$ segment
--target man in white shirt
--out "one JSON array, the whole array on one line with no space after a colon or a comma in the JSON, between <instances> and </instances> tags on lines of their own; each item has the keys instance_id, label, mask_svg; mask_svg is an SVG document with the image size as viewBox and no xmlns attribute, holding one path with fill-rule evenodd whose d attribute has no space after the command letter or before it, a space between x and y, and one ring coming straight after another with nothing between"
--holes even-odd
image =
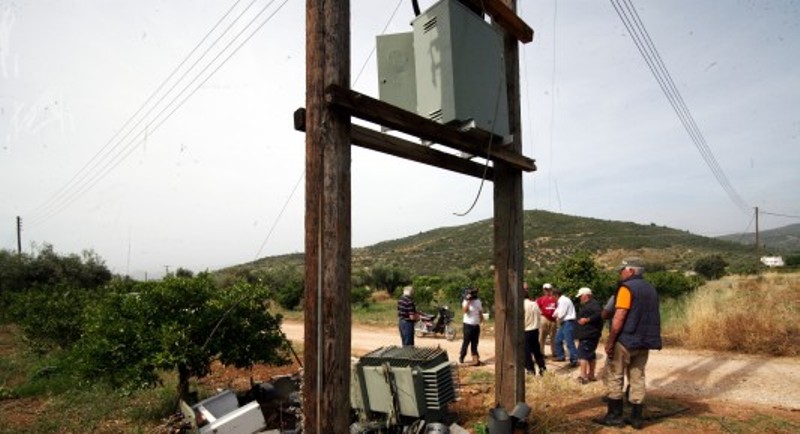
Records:
<instances>
[{"instance_id":1,"label":"man in white shirt","mask_svg":"<svg viewBox=\"0 0 800 434\"><path fill-rule=\"evenodd\" d=\"M569 367L578 367L577 354L577 350L574 337L574 331L576 316L576 311L573 303L567 296L563 294L561 288L553 288L553 292L558 296L557 306L554 315L559 325L556 333L555 346L555 361L566 361L564 350L564 344L565 342L569 353Z\"/></svg>"},{"instance_id":2,"label":"man in white shirt","mask_svg":"<svg viewBox=\"0 0 800 434\"><path fill-rule=\"evenodd\" d=\"M540 325L543 319L538 305L533 298L533 294L524 289L523 293L525 298L523 306L524 308L525 353L524 358L526 371L528 374L535 375L534 364L534 358L539 370L539 374L543 376L546 370L544 357L540 346L539 339ZM527 282L524 286L527 290Z\"/></svg>"}]
</instances>

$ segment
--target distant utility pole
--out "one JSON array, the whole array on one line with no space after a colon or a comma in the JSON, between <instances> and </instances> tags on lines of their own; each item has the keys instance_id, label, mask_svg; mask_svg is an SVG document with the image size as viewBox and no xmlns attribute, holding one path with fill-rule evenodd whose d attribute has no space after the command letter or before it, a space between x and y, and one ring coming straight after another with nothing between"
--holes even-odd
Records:
<instances>
[{"instance_id":1,"label":"distant utility pole","mask_svg":"<svg viewBox=\"0 0 800 434\"><path fill-rule=\"evenodd\" d=\"M17 216L16 218L17 226L17 239L18 251L18 255L21 255L21 238L22 222L21 217Z\"/></svg>"},{"instance_id":2,"label":"distant utility pole","mask_svg":"<svg viewBox=\"0 0 800 434\"><path fill-rule=\"evenodd\" d=\"M759 208L755 206L755 246L756 250L759 250Z\"/></svg>"}]
</instances>

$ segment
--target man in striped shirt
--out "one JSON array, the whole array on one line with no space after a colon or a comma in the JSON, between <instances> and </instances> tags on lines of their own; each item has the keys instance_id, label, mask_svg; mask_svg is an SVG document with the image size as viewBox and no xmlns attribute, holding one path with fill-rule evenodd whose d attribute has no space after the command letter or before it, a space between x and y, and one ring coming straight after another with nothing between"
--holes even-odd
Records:
<instances>
[{"instance_id":1,"label":"man in striped shirt","mask_svg":"<svg viewBox=\"0 0 800 434\"><path fill-rule=\"evenodd\" d=\"M419 315L417 311L416 306L413 300L413 289L410 285L403 288L403 295L398 299L397 308L399 328L402 344L404 346L414 346L414 324L419 319Z\"/></svg>"}]
</instances>

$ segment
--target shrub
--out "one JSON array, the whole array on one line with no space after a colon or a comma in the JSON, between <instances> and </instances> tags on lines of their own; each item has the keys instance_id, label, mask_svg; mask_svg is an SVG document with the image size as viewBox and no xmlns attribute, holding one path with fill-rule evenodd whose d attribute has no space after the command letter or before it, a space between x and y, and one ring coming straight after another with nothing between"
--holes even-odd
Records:
<instances>
[{"instance_id":1,"label":"shrub","mask_svg":"<svg viewBox=\"0 0 800 434\"><path fill-rule=\"evenodd\" d=\"M371 269L371 280L375 287L379 289L386 289L390 294L394 294L396 289L402 286L410 284L412 281L409 271L394 264L378 264Z\"/></svg>"},{"instance_id":2,"label":"shrub","mask_svg":"<svg viewBox=\"0 0 800 434\"><path fill-rule=\"evenodd\" d=\"M720 255L712 255L699 258L694 265L694 271L706 278L712 280L717 279L725 275L725 269L728 264Z\"/></svg>"},{"instance_id":3,"label":"shrub","mask_svg":"<svg viewBox=\"0 0 800 434\"><path fill-rule=\"evenodd\" d=\"M660 297L664 297L675 298L687 294L699 286L700 282L695 279L691 279L678 272L660 271L661 272L646 273L645 279L656 288Z\"/></svg>"},{"instance_id":4,"label":"shrub","mask_svg":"<svg viewBox=\"0 0 800 434\"><path fill-rule=\"evenodd\" d=\"M299 306L303 297L304 291L304 276L302 272L299 268L287 265L278 267L258 272L256 276L249 279L250 283L258 282L259 285L263 285L271 289L275 300L283 309L292 310Z\"/></svg>"},{"instance_id":5,"label":"shrub","mask_svg":"<svg viewBox=\"0 0 800 434\"><path fill-rule=\"evenodd\" d=\"M351 289L350 296L351 304L355 306L367 307L372 301L371 296L371 292L369 287L363 286L358 287L354 287Z\"/></svg>"},{"instance_id":6,"label":"shrub","mask_svg":"<svg viewBox=\"0 0 800 434\"><path fill-rule=\"evenodd\" d=\"M267 310L268 291L265 287L242 283L221 291L205 272L193 278L168 277L160 282L147 282L137 285L135 292L109 294L89 312L84 335L76 346L83 374L88 378L106 379L113 385L134 388L155 384L158 380L157 369L177 369L179 393L182 398L187 399L190 376L203 377L209 372L211 361L217 358L224 364L239 367L248 367L255 363L282 364L287 362L285 341L279 329L281 317L271 315Z\"/></svg>"},{"instance_id":7,"label":"shrub","mask_svg":"<svg viewBox=\"0 0 800 434\"><path fill-rule=\"evenodd\" d=\"M59 284L52 286L40 286L18 294L14 297L10 312L11 319L17 323L36 349L45 350L57 347L65 349L69 347L79 339L83 331L83 314L86 307L96 301L99 297L96 291L87 290L69 287L65 284Z\"/></svg>"},{"instance_id":8,"label":"shrub","mask_svg":"<svg viewBox=\"0 0 800 434\"><path fill-rule=\"evenodd\" d=\"M786 266L792 267L796 267L800 266L800 253L794 253L796 254L791 254L786 256L785 261Z\"/></svg>"}]
</instances>

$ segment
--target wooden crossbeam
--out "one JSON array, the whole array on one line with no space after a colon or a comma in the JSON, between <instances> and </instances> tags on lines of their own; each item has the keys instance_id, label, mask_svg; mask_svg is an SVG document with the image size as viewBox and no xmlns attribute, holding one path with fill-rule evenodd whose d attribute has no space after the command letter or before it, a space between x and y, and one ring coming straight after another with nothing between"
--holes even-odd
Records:
<instances>
[{"instance_id":1,"label":"wooden crossbeam","mask_svg":"<svg viewBox=\"0 0 800 434\"><path fill-rule=\"evenodd\" d=\"M492 167L482 164L425 146L357 125L351 125L351 141L354 145L413 161L471 176L492 181L494 176L494 171ZM305 108L298 108L294 114L294 126L297 131L305 131Z\"/></svg>"},{"instance_id":2,"label":"wooden crossbeam","mask_svg":"<svg viewBox=\"0 0 800 434\"><path fill-rule=\"evenodd\" d=\"M484 10L500 27L523 43L530 43L533 39L534 33L533 29L529 26L512 10L499 0L461 0L480 10Z\"/></svg>"},{"instance_id":3,"label":"wooden crossbeam","mask_svg":"<svg viewBox=\"0 0 800 434\"><path fill-rule=\"evenodd\" d=\"M345 111L352 116L446 146L456 150L483 157L493 161L501 161L516 169L528 172L536 171L535 161L520 154L507 149L495 140L490 149L490 135L483 131L477 130L461 131L451 126L443 125L418 115L381 101L340 86L333 85L326 88L326 99L327 103Z\"/></svg>"}]
</instances>

